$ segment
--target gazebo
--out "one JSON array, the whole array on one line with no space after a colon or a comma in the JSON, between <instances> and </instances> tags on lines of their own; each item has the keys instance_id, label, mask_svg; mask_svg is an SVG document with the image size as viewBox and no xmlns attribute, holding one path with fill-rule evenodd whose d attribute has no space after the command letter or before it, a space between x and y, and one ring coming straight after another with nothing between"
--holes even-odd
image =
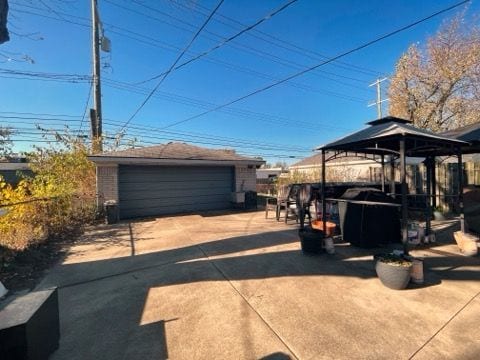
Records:
<instances>
[{"instance_id":1,"label":"gazebo","mask_svg":"<svg viewBox=\"0 0 480 360\"><path fill-rule=\"evenodd\" d=\"M424 157L427 170L427 184L426 188L427 208L426 235L430 233L431 229L430 217L431 211L431 201L432 183L435 183L434 160L436 156L457 156L459 166L461 170L462 162L462 148L469 146L468 142L436 134L432 132L414 127L409 120L389 116L366 123L368 127L315 149L322 152L322 214L326 214L325 184L326 176L326 161L349 156L355 156L370 159L381 163L382 190L385 190L385 161L388 160L392 164L391 169L392 174L391 179L393 183L394 161L398 159L400 163L401 205L401 218L402 240L405 253L408 253L408 241L406 163L406 157ZM458 171L458 200L461 223L461 230L464 231L462 171ZM328 151L328 158L325 157ZM394 185L389 188L394 189Z\"/></svg>"}]
</instances>

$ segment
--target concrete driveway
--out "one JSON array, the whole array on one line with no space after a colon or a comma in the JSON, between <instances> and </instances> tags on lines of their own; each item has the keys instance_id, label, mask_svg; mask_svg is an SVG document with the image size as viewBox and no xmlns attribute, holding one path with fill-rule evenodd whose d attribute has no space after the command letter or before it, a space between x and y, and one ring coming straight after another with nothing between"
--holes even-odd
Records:
<instances>
[{"instance_id":1,"label":"concrete driveway","mask_svg":"<svg viewBox=\"0 0 480 360\"><path fill-rule=\"evenodd\" d=\"M294 222L288 225L264 218L264 212L238 213L229 214L189 215L146 220L92 228L73 246L64 262L52 269L39 287L59 286L61 333L60 348L53 354L52 359L377 359L478 359L480 352L480 259L460 256L451 239L430 248L416 251L416 255L425 256L425 284L397 292L384 287L375 275L372 255L376 251L354 248L346 244L336 244L336 255L305 256L301 253Z\"/></svg>"}]
</instances>

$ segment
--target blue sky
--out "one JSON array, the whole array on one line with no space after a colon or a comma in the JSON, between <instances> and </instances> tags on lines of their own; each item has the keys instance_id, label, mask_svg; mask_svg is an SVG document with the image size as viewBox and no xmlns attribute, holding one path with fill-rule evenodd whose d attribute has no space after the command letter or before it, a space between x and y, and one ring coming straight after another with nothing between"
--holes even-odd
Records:
<instances>
[{"instance_id":1,"label":"blue sky","mask_svg":"<svg viewBox=\"0 0 480 360\"><path fill-rule=\"evenodd\" d=\"M452 1L319 1L299 0L277 15L207 56L171 73L153 97L129 124L125 141L136 138L139 144L148 145L173 141L185 141L208 147L235 148L239 153L262 156L271 163L279 160L291 163L311 154L311 149L359 128L377 116L375 107L366 107L375 97L374 89L367 86L377 78L390 75L399 56L413 43L422 43L437 30L442 21L454 15L461 8L444 14L328 65L221 110L163 130L164 126L190 117L239 97L322 61L322 56L332 57L456 3ZM3 125L18 129L14 150L26 150L41 137L32 124L61 129L66 123L75 131L88 131L89 121L82 121L91 84L77 76L69 77L67 82L15 74L11 71L82 75L89 75L91 71L91 57L90 2L86 0L10 0L9 28L12 32L11 41L0 46L0 118ZM135 111L159 80L137 84L167 70L218 2L214 1L174 0L97 0L105 34L112 42L112 52L102 54L102 92L104 127L107 136L113 136ZM267 15L287 2L276 0L251 1L225 0L213 18L179 63L186 61ZM472 1L467 14L479 13L479 1ZM35 63L17 60L27 54Z\"/></svg>"}]
</instances>

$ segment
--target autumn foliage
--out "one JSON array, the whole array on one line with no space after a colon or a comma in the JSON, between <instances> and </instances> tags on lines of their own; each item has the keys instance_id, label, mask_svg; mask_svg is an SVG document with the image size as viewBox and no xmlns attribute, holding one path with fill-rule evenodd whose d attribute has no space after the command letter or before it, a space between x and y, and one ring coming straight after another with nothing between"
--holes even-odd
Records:
<instances>
[{"instance_id":1,"label":"autumn foliage","mask_svg":"<svg viewBox=\"0 0 480 360\"><path fill-rule=\"evenodd\" d=\"M412 44L399 60L389 90L390 106L389 110L391 115L412 120L416 126L434 131L443 131L459 127L480 121L479 115L480 101L480 29L477 21L467 21L464 17L464 11L448 22L444 23L436 34L427 39L425 46Z\"/></svg>"},{"instance_id":2,"label":"autumn foliage","mask_svg":"<svg viewBox=\"0 0 480 360\"><path fill-rule=\"evenodd\" d=\"M81 141L64 141L61 147L39 148L28 155L30 166L35 175L23 178L15 188L0 179L0 202L3 215L0 215L0 247L16 250L23 250L30 246L47 240L53 237L69 236L93 218L94 214L95 184L95 172L94 165L87 158L88 152L86 147Z\"/></svg>"}]
</instances>

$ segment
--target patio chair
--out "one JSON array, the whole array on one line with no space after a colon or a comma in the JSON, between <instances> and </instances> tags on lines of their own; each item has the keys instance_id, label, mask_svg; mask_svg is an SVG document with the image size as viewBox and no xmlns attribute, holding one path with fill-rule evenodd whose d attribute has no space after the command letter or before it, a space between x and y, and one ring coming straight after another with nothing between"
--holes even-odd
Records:
<instances>
[{"instance_id":1,"label":"patio chair","mask_svg":"<svg viewBox=\"0 0 480 360\"><path fill-rule=\"evenodd\" d=\"M285 211L285 216L284 220L286 224L288 220L292 215L298 224L298 218L297 198L297 194L301 186L302 185L296 184L291 184L288 188L288 194L283 201L281 201L279 208L279 216L280 218L280 213L283 208Z\"/></svg>"},{"instance_id":2,"label":"patio chair","mask_svg":"<svg viewBox=\"0 0 480 360\"><path fill-rule=\"evenodd\" d=\"M275 211L276 214L277 212L277 201L278 203L277 197L272 197L268 196L270 197L266 197L265 212L265 217L267 220L269 211Z\"/></svg>"},{"instance_id":3,"label":"patio chair","mask_svg":"<svg viewBox=\"0 0 480 360\"><path fill-rule=\"evenodd\" d=\"M302 229L304 228L305 218L308 214L309 223L311 226L312 216L311 218L310 206L312 199L312 186L309 184L303 184L297 192L296 197L296 205L299 219L300 223L300 228Z\"/></svg>"},{"instance_id":4,"label":"patio chair","mask_svg":"<svg viewBox=\"0 0 480 360\"><path fill-rule=\"evenodd\" d=\"M279 221L280 217L281 210L285 208L286 202L290 189L288 185L282 185L278 187L277 196L275 197L270 197L266 199L265 218L268 218L268 212L275 210L276 221Z\"/></svg>"}]
</instances>

